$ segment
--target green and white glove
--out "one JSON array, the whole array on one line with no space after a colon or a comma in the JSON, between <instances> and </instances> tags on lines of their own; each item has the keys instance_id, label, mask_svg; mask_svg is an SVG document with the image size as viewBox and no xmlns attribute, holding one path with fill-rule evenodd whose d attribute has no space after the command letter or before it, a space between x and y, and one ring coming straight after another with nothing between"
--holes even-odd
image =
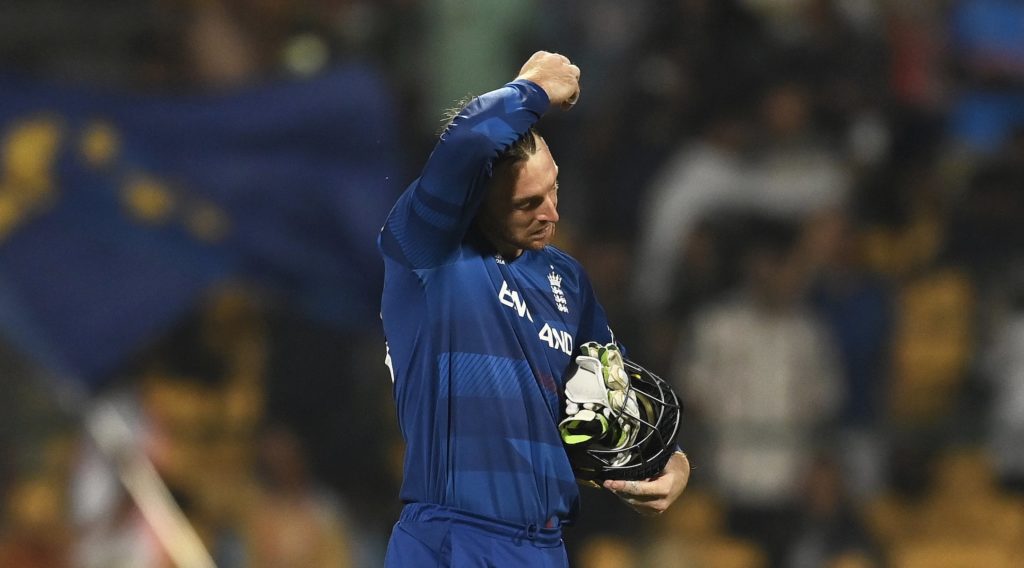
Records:
<instances>
[{"instance_id":1,"label":"green and white glove","mask_svg":"<svg viewBox=\"0 0 1024 568\"><path fill-rule=\"evenodd\" d=\"M630 379L624 368L621 352L613 343L602 346L593 341L581 345L581 354L576 359L578 369L566 384L566 418L559 423L559 430L564 443L571 446L582 446L596 442L612 450L628 447L634 441L637 431L630 423L630 418L639 419L636 395L629 389Z\"/></svg>"}]
</instances>

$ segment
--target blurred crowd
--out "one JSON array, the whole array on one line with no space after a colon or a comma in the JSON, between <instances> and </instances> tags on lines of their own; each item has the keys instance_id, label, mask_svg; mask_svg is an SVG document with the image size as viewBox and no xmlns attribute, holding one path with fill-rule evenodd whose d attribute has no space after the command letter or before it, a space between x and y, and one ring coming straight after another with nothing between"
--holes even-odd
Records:
<instances>
[{"instance_id":1,"label":"blurred crowd","mask_svg":"<svg viewBox=\"0 0 1024 568\"><path fill-rule=\"evenodd\" d=\"M557 244L582 260L629 356L673 382L686 404L680 443L695 466L689 490L665 516L640 520L606 493L584 489L582 518L565 534L576 567L863 567L1020 566L1024 552L1024 121L980 141L958 126L963 101L976 94L1024 95L1024 44L1015 55L968 48L958 39L955 15L984 0L906 2L895 0L349 0L168 0L92 2L9 0L0 11L0 68L48 81L148 93L221 91L312 76L347 60L370 63L388 79L403 123L403 179L412 180L433 142L444 109L460 97L503 85L536 48L565 53L582 68L582 100L571 113L554 113L540 125L560 166L562 210ZM95 430L86 430L89 418L115 407L133 435L123 445L148 457L218 566L376 566L397 513L401 452L379 324L344 332L296 316L239 282L216 290L178 327L140 354L85 403L35 362L4 346L0 353L0 567L169 566L170 558Z\"/></svg>"}]
</instances>

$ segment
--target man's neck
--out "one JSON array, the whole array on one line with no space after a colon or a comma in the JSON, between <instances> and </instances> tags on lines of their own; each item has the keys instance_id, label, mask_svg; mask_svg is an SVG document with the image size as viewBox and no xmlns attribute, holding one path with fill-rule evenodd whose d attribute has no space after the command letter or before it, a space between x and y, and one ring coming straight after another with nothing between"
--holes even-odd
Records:
<instances>
[{"instance_id":1,"label":"man's neck","mask_svg":"<svg viewBox=\"0 0 1024 568\"><path fill-rule=\"evenodd\" d=\"M499 254L506 260L514 260L521 256L524 251L525 250L507 245L503 247L498 245L491 240L492 245L496 248Z\"/></svg>"},{"instance_id":2,"label":"man's neck","mask_svg":"<svg viewBox=\"0 0 1024 568\"><path fill-rule=\"evenodd\" d=\"M511 261L521 256L524 250L502 239L491 231L482 223L478 223L478 228L481 234L488 243L505 259Z\"/></svg>"}]
</instances>

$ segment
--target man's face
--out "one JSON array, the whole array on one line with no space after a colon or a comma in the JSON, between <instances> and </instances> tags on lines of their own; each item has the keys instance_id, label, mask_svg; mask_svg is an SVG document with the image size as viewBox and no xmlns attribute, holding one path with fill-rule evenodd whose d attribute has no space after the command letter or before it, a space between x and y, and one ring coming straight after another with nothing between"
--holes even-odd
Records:
<instances>
[{"instance_id":1,"label":"man's face","mask_svg":"<svg viewBox=\"0 0 1024 568\"><path fill-rule=\"evenodd\" d=\"M547 146L542 139L538 139L538 151L524 161L499 165L495 172L493 182L480 212L479 223L481 230L503 256L515 258L525 249L540 250L552 240L559 217L557 211L558 188L557 179L558 169Z\"/></svg>"}]
</instances>

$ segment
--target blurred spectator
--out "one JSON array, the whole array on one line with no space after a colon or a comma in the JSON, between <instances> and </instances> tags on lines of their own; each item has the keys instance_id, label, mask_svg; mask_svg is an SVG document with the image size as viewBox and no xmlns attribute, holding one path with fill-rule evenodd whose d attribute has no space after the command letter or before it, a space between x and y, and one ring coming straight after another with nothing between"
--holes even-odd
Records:
<instances>
[{"instance_id":1,"label":"blurred spectator","mask_svg":"<svg viewBox=\"0 0 1024 568\"><path fill-rule=\"evenodd\" d=\"M342 333L323 325L311 325L294 316L272 318L271 337L272 355L267 397L269 414L274 420L287 424L305 445L310 465L317 478L328 482L351 508L360 528L380 539L382 547L402 505L398 499L382 499L381 495L396 495L401 482L403 451L391 393L392 386L387 367L383 364L384 348L380 332ZM382 551L374 564L379 564Z\"/></svg>"},{"instance_id":2,"label":"blurred spectator","mask_svg":"<svg viewBox=\"0 0 1024 568\"><path fill-rule=\"evenodd\" d=\"M969 364L974 356L975 342L975 292L973 283L963 271L955 267L939 266L915 277L901 286L893 340L893 378L889 395L890 415L896 424L905 429L922 431L941 426L958 405L958 395L963 393Z\"/></svg>"},{"instance_id":3,"label":"blurred spectator","mask_svg":"<svg viewBox=\"0 0 1024 568\"><path fill-rule=\"evenodd\" d=\"M0 339L0 423L0 567L59 568L70 566L75 536L69 513L68 483L75 454L75 442L69 408L64 405L74 398L54 377L38 368L5 340Z\"/></svg>"},{"instance_id":4,"label":"blurred spectator","mask_svg":"<svg viewBox=\"0 0 1024 568\"><path fill-rule=\"evenodd\" d=\"M1020 221L1024 216L1024 127L1019 127L1000 151L977 164L969 178L963 193L957 197L951 221L949 245L951 257L973 270L981 286L997 285L1001 274L1024 255L1024 231L1020 231Z\"/></svg>"},{"instance_id":5,"label":"blurred spectator","mask_svg":"<svg viewBox=\"0 0 1024 568\"><path fill-rule=\"evenodd\" d=\"M285 429L275 428L268 431L262 442L262 478L265 495L254 507L247 522L251 527L247 532L248 545L251 552L251 560L246 566L272 568L308 567L343 568L354 566L357 555L350 538L353 533L339 513L337 498L318 487L310 476L303 450L298 439ZM374 556L366 554L366 560L369 564ZM371 548L368 552L375 555L380 551Z\"/></svg>"},{"instance_id":6,"label":"blurred spectator","mask_svg":"<svg viewBox=\"0 0 1024 568\"><path fill-rule=\"evenodd\" d=\"M1009 282L1008 289L1000 305L1001 311L995 319L988 345L983 354L984 372L991 384L991 405L988 428L988 447L992 454L996 471L1003 487L1024 496L1024 401L1024 274L1019 267Z\"/></svg>"},{"instance_id":7,"label":"blurred spectator","mask_svg":"<svg viewBox=\"0 0 1024 568\"><path fill-rule=\"evenodd\" d=\"M832 149L832 144L824 136L814 118L809 86L798 80L783 79L769 87L760 102L761 128L758 150L747 194L749 205L765 213L800 222L815 215L838 210L846 205L851 182L841 155Z\"/></svg>"},{"instance_id":8,"label":"blurred spectator","mask_svg":"<svg viewBox=\"0 0 1024 568\"><path fill-rule=\"evenodd\" d=\"M843 450L839 455L845 480L854 496L863 498L879 492L884 485L885 445L884 426L886 418L890 365L889 351L893 333L893 294L890 285L878 275L871 272L866 267L856 231L845 215L826 217L809 232L804 244L808 249L807 256L814 257L810 300L836 343L846 398L840 411L840 442Z\"/></svg>"},{"instance_id":9,"label":"blurred spectator","mask_svg":"<svg viewBox=\"0 0 1024 568\"><path fill-rule=\"evenodd\" d=\"M620 181L608 191L627 195L635 204L627 207L621 199L612 201L607 219L621 217L623 212L633 210L641 232L631 237L638 247L631 299L645 317L659 313L671 304L673 287L690 276L678 274L679 262L698 223L717 208L742 205L746 181L743 154L752 131L745 112L766 47L759 23L735 0L711 1L661 0L651 15L650 34L643 46L641 63L634 72L635 94L617 115L623 133L611 139L625 142L614 147L615 160L599 159L605 168L620 168L623 173L603 178Z\"/></svg>"},{"instance_id":10,"label":"blurred spectator","mask_svg":"<svg viewBox=\"0 0 1024 568\"><path fill-rule=\"evenodd\" d=\"M331 501L316 493L305 466L305 459L295 439L280 433L265 438L264 481L257 476L258 434L264 420L263 396L267 359L263 321L248 299L227 288L206 305L201 313L151 348L128 378L127 389L118 389L108 398L134 429L136 449L150 459L187 519L208 548L218 566L351 566L355 552L347 541L348 531ZM155 567L170 565L170 558L140 509L118 487L117 472L110 456L90 452L82 464L76 481L80 522L85 532L78 553L81 567L124 565Z\"/></svg>"},{"instance_id":11,"label":"blurred spectator","mask_svg":"<svg viewBox=\"0 0 1024 568\"><path fill-rule=\"evenodd\" d=\"M827 427L834 423L843 395L835 351L820 323L801 302L802 283L793 249L796 233L791 227L770 222L750 235L743 287L733 298L697 313L677 352L679 356L674 378L687 396L691 411L707 427L712 484L729 502L729 526L735 534L761 542L773 563L780 559L795 523L800 480L815 451L828 437Z\"/></svg>"},{"instance_id":12,"label":"blurred spectator","mask_svg":"<svg viewBox=\"0 0 1024 568\"><path fill-rule=\"evenodd\" d=\"M976 327L977 285L971 274L950 255L949 219L951 206L944 197L944 180L924 162L912 162L885 175L885 181L871 191L884 191L890 194L888 207L876 209L884 215L868 214L862 233L865 260L869 268L890 278L894 286L893 334L889 346L892 359L888 414L893 426L907 433L915 431L920 434L941 427L950 413L959 409L958 396L964 392L967 376L976 348Z\"/></svg>"},{"instance_id":13,"label":"blurred spectator","mask_svg":"<svg viewBox=\"0 0 1024 568\"><path fill-rule=\"evenodd\" d=\"M644 203L633 287L633 303L640 308L645 316L661 313L670 305L675 284L685 280L690 275L679 275L678 271L688 250L688 243L699 222L717 209L744 206L745 188L748 181L742 153L749 128L739 115L724 114L710 117L700 137L687 145L671 158L657 178Z\"/></svg>"},{"instance_id":14,"label":"blurred spectator","mask_svg":"<svg viewBox=\"0 0 1024 568\"><path fill-rule=\"evenodd\" d=\"M850 179L840 158L815 132L808 90L798 82L782 81L770 88L761 99L760 129L753 138L758 142L752 158L743 154L752 138L752 127L736 109L729 107L709 119L700 140L678 153L660 174L645 203L632 299L644 318L658 321L672 303L672 293L689 293L701 287L689 284L688 279L703 284L705 275L679 272L700 259L702 240L690 241L702 221L721 211L742 212L774 217L786 222L811 224L833 215L847 204ZM654 339L671 335L661 326L655 325ZM655 354L665 351L655 346ZM689 301L706 299L698 296Z\"/></svg>"},{"instance_id":15,"label":"blurred spectator","mask_svg":"<svg viewBox=\"0 0 1024 568\"><path fill-rule=\"evenodd\" d=\"M129 441L151 461L179 507L203 539L216 560L222 562L239 555L232 535L220 535L220 522L230 515L230 503L250 487L233 478L230 485L223 485L224 476L236 473L229 463L230 473L224 471L216 458L216 445L224 432L223 388L227 366L223 356L218 356L204 342L200 321L191 321L154 346L142 360L127 386L106 398L132 429L135 439ZM83 538L77 555L83 568L132 565L152 567L171 566L170 558L142 512L120 488L120 474L115 459L94 450L85 453L75 481L78 522L82 525Z\"/></svg>"},{"instance_id":16,"label":"blurred spectator","mask_svg":"<svg viewBox=\"0 0 1024 568\"><path fill-rule=\"evenodd\" d=\"M887 12L886 28L890 55L889 60L890 83L895 102L901 106L911 124L934 119L948 99L949 89L943 59L946 54L945 49L943 22L944 12L938 5L922 3L898 3L890 6ZM921 138L920 142L929 142Z\"/></svg>"},{"instance_id":17,"label":"blurred spectator","mask_svg":"<svg viewBox=\"0 0 1024 568\"><path fill-rule=\"evenodd\" d=\"M875 546L844 486L841 463L821 455L814 462L807 473L802 494L799 528L791 546L787 552L785 565L791 568L814 568L828 566L840 558L858 556L867 561L869 566L878 566L870 560L877 555Z\"/></svg>"}]
</instances>

